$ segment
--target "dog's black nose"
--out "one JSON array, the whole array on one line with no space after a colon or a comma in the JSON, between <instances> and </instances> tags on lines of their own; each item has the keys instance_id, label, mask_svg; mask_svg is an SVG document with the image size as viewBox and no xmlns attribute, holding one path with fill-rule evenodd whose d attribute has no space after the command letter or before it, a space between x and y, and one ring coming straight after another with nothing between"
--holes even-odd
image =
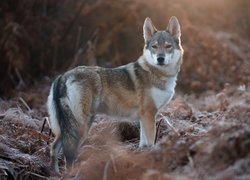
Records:
<instances>
[{"instance_id":1,"label":"dog's black nose","mask_svg":"<svg viewBox=\"0 0 250 180\"><path fill-rule=\"evenodd\" d=\"M165 59L164 57L158 57L157 60L159 64L163 64L163 63Z\"/></svg>"}]
</instances>

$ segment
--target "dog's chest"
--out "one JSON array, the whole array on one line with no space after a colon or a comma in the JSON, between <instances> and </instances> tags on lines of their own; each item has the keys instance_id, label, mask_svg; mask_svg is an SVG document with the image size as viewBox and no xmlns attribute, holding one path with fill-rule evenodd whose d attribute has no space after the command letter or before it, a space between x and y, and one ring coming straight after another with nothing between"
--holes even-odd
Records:
<instances>
[{"instance_id":1,"label":"dog's chest","mask_svg":"<svg viewBox=\"0 0 250 180\"><path fill-rule=\"evenodd\" d=\"M150 94L157 108L159 108L163 105L167 103L171 100L173 96L175 91L176 81L177 78L175 77L170 77L172 78L168 78L159 88L159 86L155 86L150 89Z\"/></svg>"}]
</instances>

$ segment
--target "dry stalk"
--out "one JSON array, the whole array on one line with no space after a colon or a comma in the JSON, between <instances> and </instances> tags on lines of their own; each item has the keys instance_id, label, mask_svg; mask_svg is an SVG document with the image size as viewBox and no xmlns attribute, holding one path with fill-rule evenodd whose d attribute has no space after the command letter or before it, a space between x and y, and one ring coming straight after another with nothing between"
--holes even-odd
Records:
<instances>
[{"instance_id":1,"label":"dry stalk","mask_svg":"<svg viewBox=\"0 0 250 180\"><path fill-rule=\"evenodd\" d=\"M33 176L38 178L39 179L48 179L48 178L39 174L33 172L29 172L29 174Z\"/></svg>"},{"instance_id":2,"label":"dry stalk","mask_svg":"<svg viewBox=\"0 0 250 180\"><path fill-rule=\"evenodd\" d=\"M117 171L117 168L115 162L114 157L111 153L110 157L113 165L113 170L116 174Z\"/></svg>"},{"instance_id":3,"label":"dry stalk","mask_svg":"<svg viewBox=\"0 0 250 180\"><path fill-rule=\"evenodd\" d=\"M29 111L31 111L31 109L28 105L21 96L19 99L27 109Z\"/></svg>"},{"instance_id":4,"label":"dry stalk","mask_svg":"<svg viewBox=\"0 0 250 180\"><path fill-rule=\"evenodd\" d=\"M22 87L27 87L27 86L22 77L18 69L16 68L15 67L15 72L19 80L19 85L24 86Z\"/></svg>"},{"instance_id":5,"label":"dry stalk","mask_svg":"<svg viewBox=\"0 0 250 180\"><path fill-rule=\"evenodd\" d=\"M158 135L158 131L161 123L163 119L161 119L158 124L156 131L156 134L154 144L156 144L157 139Z\"/></svg>"},{"instance_id":6,"label":"dry stalk","mask_svg":"<svg viewBox=\"0 0 250 180\"><path fill-rule=\"evenodd\" d=\"M82 42L79 46L78 44L79 48L76 52L74 57L74 61L72 62L68 69L71 69L76 66L79 62L78 63L79 57L80 55L86 51L89 45L90 44L88 43L93 41L97 38L98 30L97 28L92 34L88 41L84 44Z\"/></svg>"},{"instance_id":7,"label":"dry stalk","mask_svg":"<svg viewBox=\"0 0 250 180\"><path fill-rule=\"evenodd\" d=\"M40 133L42 133L44 129L46 123L46 121L49 127L49 136L51 136L51 132L52 134L51 129L50 123L48 117L44 117L44 119L42 127Z\"/></svg>"},{"instance_id":8,"label":"dry stalk","mask_svg":"<svg viewBox=\"0 0 250 180\"><path fill-rule=\"evenodd\" d=\"M189 152L188 151L187 156L189 161L192 168L193 170L195 167L194 162L192 157L191 156Z\"/></svg>"},{"instance_id":9,"label":"dry stalk","mask_svg":"<svg viewBox=\"0 0 250 180\"><path fill-rule=\"evenodd\" d=\"M104 171L102 180L108 180L108 170L110 162L110 160L107 162L106 163L104 169Z\"/></svg>"},{"instance_id":10,"label":"dry stalk","mask_svg":"<svg viewBox=\"0 0 250 180\"><path fill-rule=\"evenodd\" d=\"M175 129L177 128L174 128L172 124L169 122L168 118L164 116L161 114L160 114L163 120L165 120L167 124L170 128L172 130L179 136L180 136L180 132L179 134L178 130Z\"/></svg>"}]
</instances>

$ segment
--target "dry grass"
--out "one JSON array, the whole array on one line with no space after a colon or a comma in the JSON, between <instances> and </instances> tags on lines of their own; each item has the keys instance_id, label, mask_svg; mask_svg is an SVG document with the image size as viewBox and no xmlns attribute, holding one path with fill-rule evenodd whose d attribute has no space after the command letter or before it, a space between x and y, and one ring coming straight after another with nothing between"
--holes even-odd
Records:
<instances>
[{"instance_id":1,"label":"dry grass","mask_svg":"<svg viewBox=\"0 0 250 180\"><path fill-rule=\"evenodd\" d=\"M157 118L158 130L156 145L150 148L138 148L139 134L138 123L125 120L113 119L104 115L98 115L89 133L87 140L81 145L75 165L72 171L67 173L64 170L64 161L60 158L60 164L64 179L153 179L157 178L170 179L192 179L196 178L200 179L219 178L217 179L234 178L245 178L250 176L249 168L250 108L250 92L239 90L233 86L229 86L218 94L214 93L204 93L198 98L191 95L177 95L169 105L161 109ZM16 178L25 177L30 179L53 178L59 178L49 169L49 144L53 139L49 134L48 124L45 127L44 133L40 134L43 122L43 118L47 114L37 112L44 112L45 108L42 101L35 101L37 94L33 92L43 92L48 86L47 82L28 92L19 93L12 101L2 101L1 106L0 132L1 142L0 148L1 152L0 165L1 177ZM18 100L20 96L32 110L30 110ZM160 120L167 118L168 120L164 120L159 124ZM46 100L46 95L41 98ZM26 97L30 100L26 102Z\"/></svg>"}]
</instances>

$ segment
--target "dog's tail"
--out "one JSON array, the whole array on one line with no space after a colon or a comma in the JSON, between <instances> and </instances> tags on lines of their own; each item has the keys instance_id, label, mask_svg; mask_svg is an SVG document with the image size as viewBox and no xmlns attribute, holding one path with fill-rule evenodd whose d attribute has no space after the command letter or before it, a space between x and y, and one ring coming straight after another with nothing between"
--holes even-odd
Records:
<instances>
[{"instance_id":1,"label":"dog's tail","mask_svg":"<svg viewBox=\"0 0 250 180\"><path fill-rule=\"evenodd\" d=\"M56 119L60 128L61 135L62 141L63 154L65 155L67 166L71 166L75 158L76 150L79 143L80 136L78 123L69 106L67 99L67 88L66 84L63 79L63 76L60 75L60 76L56 78L53 84L53 100L55 116Z\"/></svg>"}]
</instances>

